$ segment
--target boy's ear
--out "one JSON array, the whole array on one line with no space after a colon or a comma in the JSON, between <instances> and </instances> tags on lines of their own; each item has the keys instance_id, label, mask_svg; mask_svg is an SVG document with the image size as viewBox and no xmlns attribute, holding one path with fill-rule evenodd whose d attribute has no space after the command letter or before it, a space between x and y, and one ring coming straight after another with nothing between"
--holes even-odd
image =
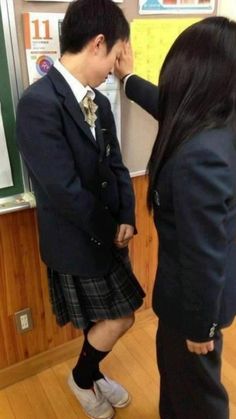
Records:
<instances>
[{"instance_id":1,"label":"boy's ear","mask_svg":"<svg viewBox=\"0 0 236 419\"><path fill-rule=\"evenodd\" d=\"M92 46L94 53L98 53L100 51L101 47L103 47L105 44L105 36L102 34L97 35L94 39L93 37L92 43Z\"/></svg>"}]
</instances>

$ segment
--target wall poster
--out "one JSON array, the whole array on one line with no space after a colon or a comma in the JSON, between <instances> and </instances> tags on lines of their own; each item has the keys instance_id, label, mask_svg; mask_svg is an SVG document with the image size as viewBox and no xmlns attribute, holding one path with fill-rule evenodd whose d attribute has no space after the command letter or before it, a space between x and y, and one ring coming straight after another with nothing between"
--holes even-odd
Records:
<instances>
[{"instance_id":1,"label":"wall poster","mask_svg":"<svg viewBox=\"0 0 236 419\"><path fill-rule=\"evenodd\" d=\"M140 76L156 84L158 83L159 73L167 53L175 40L186 28L195 23L201 19L198 17L183 16L185 17L176 17L171 19L167 18L155 19L134 19L131 24L131 38L134 57L134 72Z\"/></svg>"},{"instance_id":2,"label":"wall poster","mask_svg":"<svg viewBox=\"0 0 236 419\"><path fill-rule=\"evenodd\" d=\"M47 73L52 64L53 64L60 55L59 28L60 22L63 20L64 14L60 13L23 13L24 31L24 36L29 82L30 84L37 80Z\"/></svg>"},{"instance_id":3,"label":"wall poster","mask_svg":"<svg viewBox=\"0 0 236 419\"><path fill-rule=\"evenodd\" d=\"M216 0L139 0L139 13L142 14L211 14L215 11Z\"/></svg>"}]
</instances>

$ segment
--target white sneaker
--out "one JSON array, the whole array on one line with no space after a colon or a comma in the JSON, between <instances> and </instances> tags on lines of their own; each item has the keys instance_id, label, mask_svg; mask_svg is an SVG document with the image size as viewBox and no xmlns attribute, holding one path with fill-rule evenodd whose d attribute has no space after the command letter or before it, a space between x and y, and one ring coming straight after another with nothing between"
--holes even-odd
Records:
<instances>
[{"instance_id":1,"label":"white sneaker","mask_svg":"<svg viewBox=\"0 0 236 419\"><path fill-rule=\"evenodd\" d=\"M120 408L127 406L130 402L131 398L129 394L121 385L116 382L105 376L104 375L104 379L100 379L95 382L100 391L103 395L110 403L113 407Z\"/></svg>"},{"instance_id":2,"label":"white sneaker","mask_svg":"<svg viewBox=\"0 0 236 419\"><path fill-rule=\"evenodd\" d=\"M71 373L68 379L68 384L70 388L76 397L79 401L85 413L89 418L94 419L111 419L115 414L114 410L109 402L104 397L95 383L94 384L93 390L88 389L81 389L75 382L72 373Z\"/></svg>"}]
</instances>

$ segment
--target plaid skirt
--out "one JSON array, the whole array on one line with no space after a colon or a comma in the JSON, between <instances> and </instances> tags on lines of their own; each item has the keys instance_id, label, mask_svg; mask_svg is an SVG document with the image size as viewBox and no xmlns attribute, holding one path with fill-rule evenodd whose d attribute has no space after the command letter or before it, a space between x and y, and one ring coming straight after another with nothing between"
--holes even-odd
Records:
<instances>
[{"instance_id":1,"label":"plaid skirt","mask_svg":"<svg viewBox=\"0 0 236 419\"><path fill-rule=\"evenodd\" d=\"M57 322L61 327L70 322L77 328L84 329L88 327L91 321L95 321L107 319L117 319L123 317L128 316L142 305L145 294L133 272L128 255L124 256L118 255L114 255L114 259L109 273L100 277L83 277L60 273L48 267L48 271L49 293L53 311L56 317Z\"/></svg>"}]
</instances>

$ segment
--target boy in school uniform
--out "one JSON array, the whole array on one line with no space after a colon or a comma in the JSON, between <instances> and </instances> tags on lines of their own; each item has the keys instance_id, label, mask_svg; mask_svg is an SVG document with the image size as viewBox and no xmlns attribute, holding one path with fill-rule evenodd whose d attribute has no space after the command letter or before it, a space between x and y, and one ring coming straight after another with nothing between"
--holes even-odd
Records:
<instances>
[{"instance_id":1,"label":"boy in school uniform","mask_svg":"<svg viewBox=\"0 0 236 419\"><path fill-rule=\"evenodd\" d=\"M29 171L36 197L41 257L47 266L51 302L58 324L62 326L70 322L76 327L84 330L85 340L78 360L68 380L69 385L88 416L97 419L108 419L114 416L114 407L124 407L131 401L128 392L119 384L102 374L98 365L112 349L117 340L131 327L134 321L134 311L142 305L144 293L132 271L128 254L128 243L133 236L135 227L134 196L129 173L122 161L113 117L108 99L95 89L107 78L129 37L129 26L120 8L111 0L76 0L69 5L62 26L61 44L62 56L44 77L26 89L18 105L17 118L17 140L20 151Z\"/></svg>"}]
</instances>

